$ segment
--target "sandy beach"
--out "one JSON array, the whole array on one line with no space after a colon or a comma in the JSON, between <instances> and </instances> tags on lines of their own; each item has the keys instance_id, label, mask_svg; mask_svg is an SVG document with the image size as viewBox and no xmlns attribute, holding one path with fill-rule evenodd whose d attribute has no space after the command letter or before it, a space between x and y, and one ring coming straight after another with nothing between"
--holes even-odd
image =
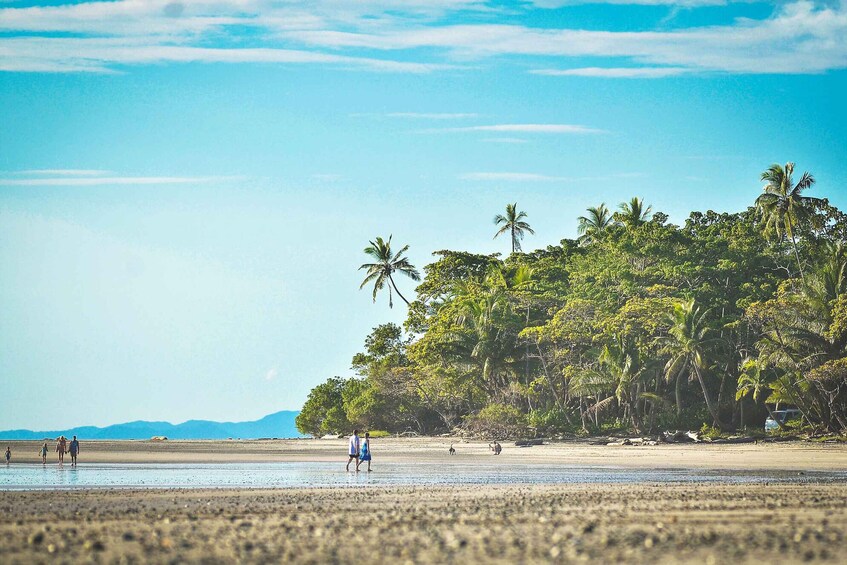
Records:
<instances>
[{"instance_id":1,"label":"sandy beach","mask_svg":"<svg viewBox=\"0 0 847 565\"><path fill-rule=\"evenodd\" d=\"M847 470L847 445L796 441L777 443L713 444L661 444L654 446L619 446L593 445L583 442L562 442L522 448L504 441L503 451L495 460L486 442L457 440L448 438L386 438L372 440L375 462L382 461L396 463L435 463L446 461L453 463L548 464L611 466L646 468L758 469L767 470ZM87 441L82 437L80 459L84 463L155 463L284 462L344 461L348 442L344 439L181 441ZM37 453L43 442L33 441L0 441L0 447L11 446L14 463L34 463L42 461ZM49 442L48 463L56 462L55 442ZM457 451L452 458L448 452L451 443Z\"/></svg>"},{"instance_id":2,"label":"sandy beach","mask_svg":"<svg viewBox=\"0 0 847 565\"><path fill-rule=\"evenodd\" d=\"M3 492L0 501L0 554L4 563L63 562L253 562L346 563L377 558L399 563L639 562L798 562L822 560L835 563L847 560L847 484L806 482L801 472L847 470L847 449L840 445L799 442L772 444L713 445L605 446L569 443L520 448L507 444L499 458L489 454L486 442L452 442L458 451L452 458L447 453L451 440L444 438L374 440L375 469L380 462L415 464L450 460L469 464L556 464L642 468L684 468L798 471L797 482L742 484L653 483L641 484L480 485L262 489L200 489L29 491ZM82 463L134 462L188 463L192 462L337 461L343 466L345 440L289 440L281 441L83 442ZM12 442L13 463L36 462L37 442Z\"/></svg>"},{"instance_id":3,"label":"sandy beach","mask_svg":"<svg viewBox=\"0 0 847 565\"><path fill-rule=\"evenodd\" d=\"M252 491L135 491L15 492L3 494L0 522L0 544L4 563L91 562L196 562L211 563L246 562L347 563L373 559L396 563L659 562L741 563L825 561L835 563L847 560L847 485L737 485L732 487L684 485L583 485L516 487L464 487L372 489L332 489Z\"/></svg>"}]
</instances>

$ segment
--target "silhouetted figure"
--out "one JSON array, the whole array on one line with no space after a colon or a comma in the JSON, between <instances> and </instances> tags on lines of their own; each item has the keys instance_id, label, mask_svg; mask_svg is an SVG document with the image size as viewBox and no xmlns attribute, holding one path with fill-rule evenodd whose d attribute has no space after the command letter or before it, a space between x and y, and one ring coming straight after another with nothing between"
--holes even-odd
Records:
<instances>
[{"instance_id":1,"label":"silhouetted figure","mask_svg":"<svg viewBox=\"0 0 847 565\"><path fill-rule=\"evenodd\" d=\"M449 449L449 454L451 455L455 455L456 451L453 446L453 444L452 443Z\"/></svg>"}]
</instances>

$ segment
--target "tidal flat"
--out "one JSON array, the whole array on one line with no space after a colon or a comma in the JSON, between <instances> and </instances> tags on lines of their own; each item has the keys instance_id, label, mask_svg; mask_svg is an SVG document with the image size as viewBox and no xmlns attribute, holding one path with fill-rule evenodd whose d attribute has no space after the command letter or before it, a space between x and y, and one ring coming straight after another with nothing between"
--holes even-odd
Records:
<instances>
[{"instance_id":1,"label":"tidal flat","mask_svg":"<svg viewBox=\"0 0 847 565\"><path fill-rule=\"evenodd\" d=\"M4 492L0 506L0 542L3 563L172 563L290 562L299 563L350 563L371 560L393 563L524 563L595 562L672 563L847 562L847 484L655 484L610 484L495 486L477 485L422 487L244 490L104 490Z\"/></svg>"}]
</instances>

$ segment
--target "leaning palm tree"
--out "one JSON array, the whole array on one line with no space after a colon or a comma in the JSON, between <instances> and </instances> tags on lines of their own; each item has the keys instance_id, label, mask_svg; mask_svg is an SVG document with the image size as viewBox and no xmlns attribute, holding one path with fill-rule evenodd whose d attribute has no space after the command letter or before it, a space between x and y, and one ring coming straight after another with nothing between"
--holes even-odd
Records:
<instances>
[{"instance_id":1,"label":"leaning palm tree","mask_svg":"<svg viewBox=\"0 0 847 565\"><path fill-rule=\"evenodd\" d=\"M813 185L816 179L806 171L795 184L792 177L795 165L789 161L784 168L778 164L771 165L761 176L761 180L766 181L762 194L756 199L756 207L766 235L775 234L781 241L786 235L790 239L803 283L805 284L805 276L797 248L795 230L801 222L811 217L813 206L823 204L820 199L803 196L802 193Z\"/></svg>"},{"instance_id":2,"label":"leaning palm tree","mask_svg":"<svg viewBox=\"0 0 847 565\"><path fill-rule=\"evenodd\" d=\"M386 286L386 282L390 283L389 290L389 306L393 308L393 301L392 288L408 306L410 302L403 296L397 287L392 275L395 271L401 273L416 281L420 281L420 274L407 258L402 256L409 248L408 244L394 254L391 248L391 240L393 236L389 236L387 242L380 237L376 237L374 241L369 241L370 245L364 249L365 253L374 259L376 263L367 263L360 266L359 270L367 270L367 275L361 284L360 289L370 282L374 282L373 293L373 300L376 301L377 293Z\"/></svg>"},{"instance_id":3,"label":"leaning palm tree","mask_svg":"<svg viewBox=\"0 0 847 565\"><path fill-rule=\"evenodd\" d=\"M718 427L724 428L719 417L718 408L711 397L706 385L703 374L707 366L707 347L713 340L708 337L710 329L706 322L708 311L701 311L692 300L675 304L673 309L668 318L670 325L665 341L664 352L671 355L665 367L665 377L669 382L687 373L690 380L695 379L699 381L707 408Z\"/></svg>"},{"instance_id":4,"label":"leaning palm tree","mask_svg":"<svg viewBox=\"0 0 847 565\"><path fill-rule=\"evenodd\" d=\"M601 203L599 206L586 208L587 216L580 216L578 219L578 232L580 236L578 239L580 243L585 244L595 241L608 227L614 223L610 210L606 207L605 203Z\"/></svg>"},{"instance_id":5,"label":"leaning palm tree","mask_svg":"<svg viewBox=\"0 0 847 565\"><path fill-rule=\"evenodd\" d=\"M511 239L512 253L521 251L520 241L524 236L524 231L531 234L535 233L528 223L522 219L528 217L524 211L516 212L517 203L513 204L507 204L506 209L506 215L499 214L494 217L494 225L503 225L494 236L495 238L504 233L510 233Z\"/></svg>"},{"instance_id":6,"label":"leaning palm tree","mask_svg":"<svg viewBox=\"0 0 847 565\"><path fill-rule=\"evenodd\" d=\"M634 196L629 202L620 203L619 207L621 211L621 219L626 226L636 227L645 223L650 219L652 212L652 206L644 207L643 199Z\"/></svg>"}]
</instances>

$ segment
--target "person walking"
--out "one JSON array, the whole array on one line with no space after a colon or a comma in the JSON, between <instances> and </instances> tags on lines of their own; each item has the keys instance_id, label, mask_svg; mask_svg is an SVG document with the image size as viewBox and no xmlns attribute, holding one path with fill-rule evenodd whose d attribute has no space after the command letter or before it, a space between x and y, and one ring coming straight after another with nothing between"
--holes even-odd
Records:
<instances>
[{"instance_id":1,"label":"person walking","mask_svg":"<svg viewBox=\"0 0 847 565\"><path fill-rule=\"evenodd\" d=\"M48 452L48 445L45 441L42 447L39 452L42 459L42 465L46 465L47 458Z\"/></svg>"},{"instance_id":2,"label":"person walking","mask_svg":"<svg viewBox=\"0 0 847 565\"><path fill-rule=\"evenodd\" d=\"M348 453L348 460L347 464L346 469L349 473L349 466L352 461L356 460L358 468L358 461L360 449L360 439L358 435L359 431L358 429L355 429L352 435L349 440Z\"/></svg>"},{"instance_id":3,"label":"person walking","mask_svg":"<svg viewBox=\"0 0 847 565\"><path fill-rule=\"evenodd\" d=\"M77 462L77 456L79 452L80 448L79 443L76 436L74 435L72 440L69 445L69 452L71 456L72 466L76 466Z\"/></svg>"},{"instance_id":4,"label":"person walking","mask_svg":"<svg viewBox=\"0 0 847 565\"><path fill-rule=\"evenodd\" d=\"M369 432L366 432L364 441L361 446L360 456L356 466L356 471L359 472L359 467L363 461L367 461L368 465L367 471L371 473L371 452L369 442Z\"/></svg>"},{"instance_id":5,"label":"person walking","mask_svg":"<svg viewBox=\"0 0 847 565\"><path fill-rule=\"evenodd\" d=\"M5 459L7 467L10 463L11 457L11 451L10 446L7 446L7 449L5 453Z\"/></svg>"},{"instance_id":6,"label":"person walking","mask_svg":"<svg viewBox=\"0 0 847 565\"><path fill-rule=\"evenodd\" d=\"M64 436L60 436L57 441L56 451L58 454L58 462L63 464L64 456L67 450L66 447L66 439Z\"/></svg>"}]
</instances>

